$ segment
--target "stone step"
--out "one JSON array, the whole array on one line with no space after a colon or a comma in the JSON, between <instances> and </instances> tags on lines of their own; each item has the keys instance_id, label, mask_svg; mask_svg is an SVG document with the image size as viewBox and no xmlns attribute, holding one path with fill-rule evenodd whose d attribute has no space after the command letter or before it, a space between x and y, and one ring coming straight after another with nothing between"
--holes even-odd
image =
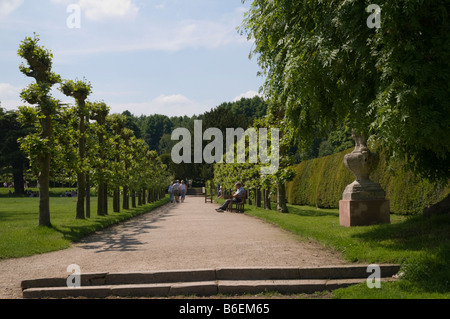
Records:
<instances>
[{"instance_id":1,"label":"stone step","mask_svg":"<svg viewBox=\"0 0 450 319\"><path fill-rule=\"evenodd\" d=\"M304 279L306 280L249 280L233 281L229 280L217 281L188 282L172 283L140 284L105 285L81 287L79 288L55 287L29 288L23 291L23 298L28 299L58 298L105 298L114 296L126 298L139 297L203 296L204 297L213 296L218 294L227 295L257 294L267 292L277 292L283 294L298 294L302 293L309 294L321 291L329 291L365 282L367 278L356 278L352 279L316 280ZM383 281L394 280L385 277Z\"/></svg>"},{"instance_id":2,"label":"stone step","mask_svg":"<svg viewBox=\"0 0 450 319\"><path fill-rule=\"evenodd\" d=\"M267 291L277 291L281 293L310 293L316 291L331 290L357 283L364 282L371 273L367 272L367 265L332 266L312 268L289 267L285 268L226 268L162 271L119 273L88 273L80 275L81 288L67 288L66 278L46 278L21 281L24 298L59 298L74 297L103 298L109 296L123 296L127 294L131 296L159 296L182 295L213 295L218 293L227 294L256 293ZM391 280L393 275L397 274L400 269L400 265L380 265L381 277L387 280Z\"/></svg>"}]
</instances>

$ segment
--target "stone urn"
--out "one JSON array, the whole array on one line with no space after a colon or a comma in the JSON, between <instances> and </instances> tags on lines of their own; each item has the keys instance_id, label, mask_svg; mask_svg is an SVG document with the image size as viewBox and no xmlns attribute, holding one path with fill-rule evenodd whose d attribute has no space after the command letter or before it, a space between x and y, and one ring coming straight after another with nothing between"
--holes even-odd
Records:
<instances>
[{"instance_id":1,"label":"stone urn","mask_svg":"<svg viewBox=\"0 0 450 319\"><path fill-rule=\"evenodd\" d=\"M370 180L370 174L375 168L378 163L378 156L369 150L363 138L352 133L352 136L355 141L355 148L352 153L348 154L344 158L344 162L346 166L355 176L355 181L346 187L343 194L343 198L340 202L340 224L345 227L356 226L362 226L390 222L390 210L389 201L385 199L386 193L379 184Z\"/></svg>"},{"instance_id":2,"label":"stone urn","mask_svg":"<svg viewBox=\"0 0 450 319\"><path fill-rule=\"evenodd\" d=\"M351 184L347 186L343 194L343 200L349 200L380 199L385 199L385 193L381 186L370 179L370 174L376 167L378 163L378 156L370 151L366 145L362 137L352 134L353 138L355 141L355 148L353 152L344 156L344 163L349 170L355 175L356 180Z\"/></svg>"}]
</instances>

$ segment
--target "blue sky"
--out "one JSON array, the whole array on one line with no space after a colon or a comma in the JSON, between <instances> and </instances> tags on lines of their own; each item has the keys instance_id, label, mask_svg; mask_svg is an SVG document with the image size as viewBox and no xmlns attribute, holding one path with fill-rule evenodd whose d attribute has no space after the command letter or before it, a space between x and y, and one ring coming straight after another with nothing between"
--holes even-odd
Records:
<instances>
[{"instance_id":1,"label":"blue sky","mask_svg":"<svg viewBox=\"0 0 450 319\"><path fill-rule=\"evenodd\" d=\"M240 0L38 0L0 0L0 99L4 108L11 109L24 104L20 99L20 91L33 81L19 72L18 66L23 62L16 54L21 41L35 32L40 36L41 44L52 51L54 55L53 70L64 79L87 79L93 86L93 93L88 99L92 101L104 100L114 114L127 110L136 115L164 114L170 116L176 116L200 114L222 103L235 100L242 96L251 97L256 94L264 79L256 76L259 69L255 58L247 59L253 45L244 36L240 36L236 29L241 23L248 4L242 4ZM66 11L72 3L80 8L80 28L68 28L67 21L72 13ZM73 102L55 89L53 95L64 102Z\"/></svg>"}]
</instances>

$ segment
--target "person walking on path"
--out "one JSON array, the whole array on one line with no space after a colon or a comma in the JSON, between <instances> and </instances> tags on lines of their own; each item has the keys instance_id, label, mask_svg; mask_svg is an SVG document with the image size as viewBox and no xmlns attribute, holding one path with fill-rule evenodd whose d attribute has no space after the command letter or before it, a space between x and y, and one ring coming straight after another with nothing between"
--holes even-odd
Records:
<instances>
[{"instance_id":1,"label":"person walking on path","mask_svg":"<svg viewBox=\"0 0 450 319\"><path fill-rule=\"evenodd\" d=\"M243 188L241 183L237 183L235 184L236 188L236 192L233 194L233 198L231 199L227 199L223 205L217 209L215 210L218 212L223 212L227 209L229 204L232 202L239 203L243 200L243 196L245 195L245 189Z\"/></svg>"},{"instance_id":2,"label":"person walking on path","mask_svg":"<svg viewBox=\"0 0 450 319\"><path fill-rule=\"evenodd\" d=\"M168 195L169 193L171 203L175 202L174 201L174 200L173 183L174 185L173 181L169 186L168 191Z\"/></svg>"},{"instance_id":3,"label":"person walking on path","mask_svg":"<svg viewBox=\"0 0 450 319\"><path fill-rule=\"evenodd\" d=\"M186 194L186 185L184 181L185 180L182 180L180 186L180 192L181 198L181 202L184 202Z\"/></svg>"},{"instance_id":4,"label":"person walking on path","mask_svg":"<svg viewBox=\"0 0 450 319\"><path fill-rule=\"evenodd\" d=\"M180 189L180 185L179 180L176 180L173 186L173 190L176 203L179 203Z\"/></svg>"}]
</instances>

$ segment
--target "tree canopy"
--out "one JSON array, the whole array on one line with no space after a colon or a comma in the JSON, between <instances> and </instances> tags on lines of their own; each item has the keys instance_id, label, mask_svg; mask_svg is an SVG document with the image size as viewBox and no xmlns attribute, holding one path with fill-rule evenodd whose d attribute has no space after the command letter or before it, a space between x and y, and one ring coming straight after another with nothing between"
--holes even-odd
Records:
<instances>
[{"instance_id":1,"label":"tree canopy","mask_svg":"<svg viewBox=\"0 0 450 319\"><path fill-rule=\"evenodd\" d=\"M450 22L448 18L450 6L447 0L425 1L393 1L381 0L377 2L381 10L381 28L369 28L370 13L366 11L370 1L337 1L253 0L241 28L254 42L252 55L257 57L265 81L263 89L266 96L285 107L287 119L296 132L297 142L306 149L318 134L343 125L383 147L389 158L404 160L407 168L430 179L450 178Z\"/></svg>"}]
</instances>

